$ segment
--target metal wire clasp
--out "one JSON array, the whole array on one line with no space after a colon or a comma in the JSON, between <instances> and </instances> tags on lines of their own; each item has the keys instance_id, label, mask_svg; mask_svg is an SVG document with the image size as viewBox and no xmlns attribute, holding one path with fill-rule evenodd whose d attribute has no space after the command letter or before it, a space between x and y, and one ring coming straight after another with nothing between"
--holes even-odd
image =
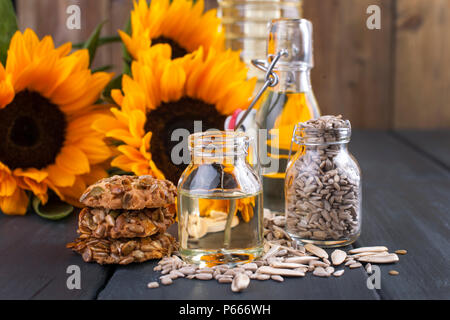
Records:
<instances>
[{"instance_id":1,"label":"metal wire clasp","mask_svg":"<svg viewBox=\"0 0 450 320\"><path fill-rule=\"evenodd\" d=\"M235 127L235 132L239 129L242 124L247 116L265 91L269 87L273 87L277 85L279 81L279 77L273 70L275 66L279 60L282 56L287 57L289 52L285 49L281 49L276 55L269 55L269 58L273 58L267 69L266 66L268 61L258 59L254 59L251 61L254 66L262 71L266 72L265 77L265 83L253 99L251 103Z\"/></svg>"},{"instance_id":2,"label":"metal wire clasp","mask_svg":"<svg viewBox=\"0 0 450 320\"><path fill-rule=\"evenodd\" d=\"M290 146L288 158L288 164L291 160L292 152L293 148L293 144L301 145L301 137L302 133L301 130L301 126L298 124L296 124L294 128Z\"/></svg>"}]
</instances>

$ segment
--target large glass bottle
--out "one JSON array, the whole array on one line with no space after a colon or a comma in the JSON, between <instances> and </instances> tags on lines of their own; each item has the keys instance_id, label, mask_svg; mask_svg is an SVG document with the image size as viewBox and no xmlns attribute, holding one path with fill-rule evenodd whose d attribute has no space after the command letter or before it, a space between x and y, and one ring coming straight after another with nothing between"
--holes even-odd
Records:
<instances>
[{"instance_id":1,"label":"large glass bottle","mask_svg":"<svg viewBox=\"0 0 450 320\"><path fill-rule=\"evenodd\" d=\"M241 50L241 59L251 67L251 59L261 59L265 58L264 54L267 31L267 25L272 19L287 18L302 18L302 0L218 0L218 14L222 19L222 25L225 30L225 41L226 47L235 50ZM250 68L249 73L249 77L257 77L260 85L265 77L255 69Z\"/></svg>"},{"instance_id":2,"label":"large glass bottle","mask_svg":"<svg viewBox=\"0 0 450 320\"><path fill-rule=\"evenodd\" d=\"M267 43L267 49L268 63L282 49L287 50L288 54L279 60L274 69L279 78L279 84L265 92L259 104L255 120L256 128L266 130L259 130L258 139L258 145L263 179L264 201L265 207L278 212L284 212L284 181L292 135L296 124L320 116L320 112L312 88L310 78L310 71L313 65L312 24L307 19L278 19L272 21L269 27L269 35Z\"/></svg>"}]
</instances>

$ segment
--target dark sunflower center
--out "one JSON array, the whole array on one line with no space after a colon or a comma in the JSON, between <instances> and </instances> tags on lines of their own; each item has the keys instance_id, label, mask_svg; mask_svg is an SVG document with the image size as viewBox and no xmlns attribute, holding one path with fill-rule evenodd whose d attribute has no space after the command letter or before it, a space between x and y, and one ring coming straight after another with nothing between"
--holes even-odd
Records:
<instances>
[{"instance_id":1,"label":"dark sunflower center","mask_svg":"<svg viewBox=\"0 0 450 320\"><path fill-rule=\"evenodd\" d=\"M13 101L4 108L0 110L0 161L5 164L11 169L22 168L34 168L41 169L53 163L64 143L67 123L64 113L56 106L36 92L22 91L16 95Z\"/></svg>"},{"instance_id":2,"label":"dark sunflower center","mask_svg":"<svg viewBox=\"0 0 450 320\"><path fill-rule=\"evenodd\" d=\"M184 98L175 102L163 103L156 109L147 114L147 121L144 128L146 132L152 131L151 145L150 150L152 158L156 165L164 174L168 179L176 184L186 166L185 164L175 165L172 161L171 156L172 148L181 141L171 141L173 131L177 129L185 129L192 133L194 132L194 121L202 121L202 131L212 128L222 130L226 116L220 114L213 105L208 104L202 101L190 98ZM180 157L184 155L182 150Z\"/></svg>"},{"instance_id":3,"label":"dark sunflower center","mask_svg":"<svg viewBox=\"0 0 450 320\"><path fill-rule=\"evenodd\" d=\"M188 53L188 51L177 43L177 42L171 39L161 36L155 39L152 39L152 45L154 44L158 44L162 43L171 45L172 50L172 59L176 59L177 58L182 57Z\"/></svg>"}]
</instances>

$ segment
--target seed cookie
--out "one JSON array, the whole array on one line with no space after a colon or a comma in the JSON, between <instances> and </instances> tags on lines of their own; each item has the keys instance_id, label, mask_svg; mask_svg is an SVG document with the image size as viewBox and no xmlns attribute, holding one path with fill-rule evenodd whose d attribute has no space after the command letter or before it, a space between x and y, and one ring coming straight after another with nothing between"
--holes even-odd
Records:
<instances>
[{"instance_id":1,"label":"seed cookie","mask_svg":"<svg viewBox=\"0 0 450 320\"><path fill-rule=\"evenodd\" d=\"M158 259L170 254L178 249L175 239L170 235L166 233L144 238L124 239L103 239L91 238L83 239L79 238L72 243L67 244L67 247L82 255L84 262L90 262L94 261L100 264L119 264L124 265L136 262L143 262L152 259Z\"/></svg>"},{"instance_id":2,"label":"seed cookie","mask_svg":"<svg viewBox=\"0 0 450 320\"><path fill-rule=\"evenodd\" d=\"M169 180L160 180L148 175L142 176L130 176L126 175L122 176L117 175L103 179L88 187L84 194L80 197L80 202L89 207L99 208L116 209L139 210L146 208L153 208L164 207L175 203L177 189Z\"/></svg>"},{"instance_id":3,"label":"seed cookie","mask_svg":"<svg viewBox=\"0 0 450 320\"><path fill-rule=\"evenodd\" d=\"M147 237L158 233L163 234L169 226L173 224L175 220L175 205L171 206L153 209L154 208L147 208L140 210L112 210L101 208L83 208L79 215L78 230L81 239L92 238L109 238L113 239L122 238Z\"/></svg>"}]
</instances>

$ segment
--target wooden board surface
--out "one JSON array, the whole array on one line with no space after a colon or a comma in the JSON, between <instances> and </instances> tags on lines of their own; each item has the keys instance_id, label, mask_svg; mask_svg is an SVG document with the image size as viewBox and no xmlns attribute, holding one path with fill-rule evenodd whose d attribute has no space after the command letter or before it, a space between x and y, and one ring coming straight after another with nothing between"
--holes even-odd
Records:
<instances>
[{"instance_id":1,"label":"wooden board surface","mask_svg":"<svg viewBox=\"0 0 450 320\"><path fill-rule=\"evenodd\" d=\"M304 0L304 17L312 21L313 29L315 67L312 71L312 85L318 101L322 114L342 114L352 122L352 126L356 128L390 128L390 124L392 92L392 36L393 32L392 19L392 0L355 0L347 1L323 0L319 1L311 0ZM381 8L381 30L369 30L366 26L367 15L366 10L368 6L374 4Z\"/></svg>"},{"instance_id":2,"label":"wooden board surface","mask_svg":"<svg viewBox=\"0 0 450 320\"><path fill-rule=\"evenodd\" d=\"M25 217L10 217L0 214L0 299L95 299L98 291L106 281L111 268L93 264L85 264L81 258L70 250L65 248L66 243L73 241L76 236L76 222L77 218L75 214L66 219L59 221L50 221L41 218L34 213L30 213ZM81 290L69 290L66 285L67 279L70 275L65 272L70 265L80 266L81 282Z\"/></svg>"},{"instance_id":3,"label":"wooden board surface","mask_svg":"<svg viewBox=\"0 0 450 320\"><path fill-rule=\"evenodd\" d=\"M352 137L351 150L360 163L363 174L363 221L362 234L355 246L385 245L391 250L406 249L408 254L400 257L400 262L394 265L381 266L382 275L380 295L382 299L450 299L450 272L449 266L450 238L450 172L431 160L427 156L388 133L372 132L359 132ZM390 270L396 270L401 273L397 276L387 275Z\"/></svg>"},{"instance_id":4,"label":"wooden board surface","mask_svg":"<svg viewBox=\"0 0 450 320\"><path fill-rule=\"evenodd\" d=\"M128 267L119 267L105 288L99 295L99 299L170 299L177 300L181 299L192 300L241 300L245 299L258 300L300 300L323 299L353 299L368 300L379 299L377 293L366 288L366 274L362 269L354 270L347 269L342 277L320 278L308 274L303 278L286 278L282 284L272 280L264 281L252 280L249 288L238 294L232 292L229 284L218 284L216 280L210 281L179 279L175 280L173 285L165 286L153 290L146 288L147 282L158 281L159 273L152 271L156 263L152 262Z\"/></svg>"},{"instance_id":5,"label":"wooden board surface","mask_svg":"<svg viewBox=\"0 0 450 320\"><path fill-rule=\"evenodd\" d=\"M444 167L450 170L450 130L432 131L421 131L403 130L401 131L396 131L395 135L413 147Z\"/></svg>"},{"instance_id":6,"label":"wooden board surface","mask_svg":"<svg viewBox=\"0 0 450 320\"><path fill-rule=\"evenodd\" d=\"M395 75L394 124L394 128L450 128L450 0L397 0L396 10L395 59Z\"/></svg>"},{"instance_id":7,"label":"wooden board surface","mask_svg":"<svg viewBox=\"0 0 450 320\"><path fill-rule=\"evenodd\" d=\"M314 25L315 67L312 72L312 84L323 114L343 114L351 120L354 128L450 128L450 31L450 0L303 0L304 17L312 21ZM40 36L51 34L57 44L69 41L78 42L86 40L97 24L108 18L102 35L117 35L117 30L126 23L132 4L132 0L16 0L20 28L32 27ZM120 43L101 47L93 67L115 65L114 72L119 73L122 69L122 55ZM80 5L82 25L81 30L68 30L65 26L68 15L65 10L71 4ZM366 12L369 5L378 5L381 10L381 30L369 30L366 26L366 21L369 16ZM217 7L217 0L206 0L206 9Z\"/></svg>"},{"instance_id":8,"label":"wooden board surface","mask_svg":"<svg viewBox=\"0 0 450 320\"><path fill-rule=\"evenodd\" d=\"M101 35L105 36L118 35L116 30L123 29L128 19L133 2L130 0L23 0L16 0L17 6L19 26L20 29L31 28L36 31L39 36L51 35L57 45L70 41L74 43L79 43L87 40L90 35L95 29L99 23L105 22ZM115 43L100 47L97 52L95 60L93 64L93 69L108 65L114 65L113 70L117 75L121 73L123 64L122 55L122 48L120 43ZM66 22L69 16L66 11L70 5L79 5L81 13L81 29L77 29L71 30L66 27Z\"/></svg>"},{"instance_id":9,"label":"wooden board surface","mask_svg":"<svg viewBox=\"0 0 450 320\"><path fill-rule=\"evenodd\" d=\"M213 281L189 281L184 279L176 280L174 285L153 290L147 289L145 284L158 278L159 273L153 272L154 262L118 267L107 267L84 263L80 256L65 248L65 244L76 237L76 216L57 222L47 221L33 214L23 217L9 217L0 215L0 299L225 299L231 300L242 299L422 299L450 299L449 240L450 210L450 171L408 142L389 132L367 131L356 131L349 148L361 164L363 175L363 221L361 238L352 246L386 245L390 250L407 249L409 254L400 257L400 262L393 265L381 266L381 289L376 291L367 289L366 282L368 277L363 269L349 270L340 278L321 279L311 275L298 279L288 279L283 283L252 281L251 286L241 294L232 294L228 285L220 285ZM78 265L81 269L81 290L68 290L66 286L67 277L66 270L69 265ZM398 270L400 274L394 277L387 274L389 270Z\"/></svg>"}]
</instances>

